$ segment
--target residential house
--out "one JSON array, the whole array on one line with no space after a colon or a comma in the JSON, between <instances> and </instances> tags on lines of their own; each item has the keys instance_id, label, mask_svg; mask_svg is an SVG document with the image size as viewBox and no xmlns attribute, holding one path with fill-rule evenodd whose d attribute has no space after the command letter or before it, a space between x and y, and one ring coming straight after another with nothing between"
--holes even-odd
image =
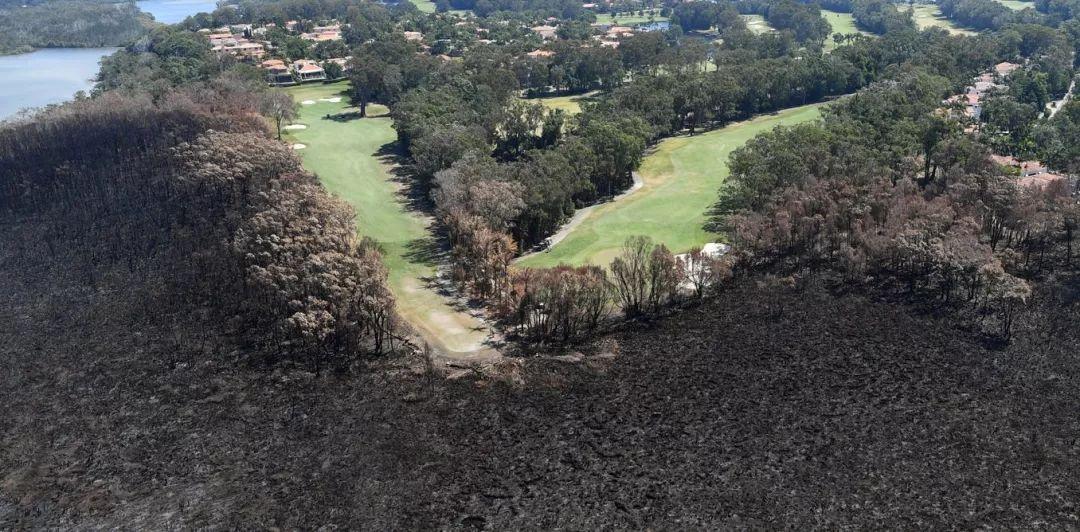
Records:
<instances>
[{"instance_id":1,"label":"residential house","mask_svg":"<svg viewBox=\"0 0 1080 532\"><path fill-rule=\"evenodd\" d=\"M423 41L423 36L422 32L414 31L406 31L402 33L404 34L404 38L408 41Z\"/></svg>"},{"instance_id":2,"label":"residential house","mask_svg":"<svg viewBox=\"0 0 1080 532\"><path fill-rule=\"evenodd\" d=\"M272 85L286 85L295 83L289 68L283 60L277 59L263 61L259 66L266 71L266 81Z\"/></svg>"},{"instance_id":3,"label":"residential house","mask_svg":"<svg viewBox=\"0 0 1080 532\"><path fill-rule=\"evenodd\" d=\"M304 59L295 61L292 65L293 74L297 81L301 82L320 81L326 80L326 72L316 61Z\"/></svg>"},{"instance_id":4,"label":"residential house","mask_svg":"<svg viewBox=\"0 0 1080 532\"><path fill-rule=\"evenodd\" d=\"M554 40L557 36L556 32L557 28L553 26L547 25L542 25L540 26L532 27L531 30L545 40Z\"/></svg>"},{"instance_id":5,"label":"residential house","mask_svg":"<svg viewBox=\"0 0 1080 532\"><path fill-rule=\"evenodd\" d=\"M529 57L536 58L547 57L551 57L555 55L555 52L550 50L535 50L525 54Z\"/></svg>"},{"instance_id":6,"label":"residential house","mask_svg":"<svg viewBox=\"0 0 1080 532\"><path fill-rule=\"evenodd\" d=\"M1003 77L1007 76L1013 72L1021 67L1021 65L1009 62L1003 62L994 66L994 71L998 76Z\"/></svg>"}]
</instances>

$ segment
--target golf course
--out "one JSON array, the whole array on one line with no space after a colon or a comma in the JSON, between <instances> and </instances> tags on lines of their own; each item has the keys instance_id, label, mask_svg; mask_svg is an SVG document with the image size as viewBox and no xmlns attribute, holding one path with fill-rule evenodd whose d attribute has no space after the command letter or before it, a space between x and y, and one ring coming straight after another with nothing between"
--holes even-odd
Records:
<instances>
[{"instance_id":1,"label":"golf course","mask_svg":"<svg viewBox=\"0 0 1080 532\"><path fill-rule=\"evenodd\" d=\"M837 47L837 43L833 40L832 35L837 33L845 35L853 34L872 35L866 32L860 31L856 26L852 13L842 13L821 9L821 16L831 25L831 34L824 40L824 51L827 52L831 51Z\"/></svg>"},{"instance_id":2,"label":"golf course","mask_svg":"<svg viewBox=\"0 0 1080 532\"><path fill-rule=\"evenodd\" d=\"M606 264L617 255L624 241L630 236L645 235L677 252L715 240L717 236L703 229L708 210L715 203L720 186L727 173L727 160L730 153L755 135L781 125L788 125L815 119L819 116L821 104L812 104L758 117L703 134L670 138L659 143L647 156L639 172L644 183L641 189L616 201L596 206L562 240L547 250L519 261L519 266L542 267L561 264Z\"/></svg>"},{"instance_id":3,"label":"golf course","mask_svg":"<svg viewBox=\"0 0 1080 532\"><path fill-rule=\"evenodd\" d=\"M481 358L490 353L491 329L466 306L436 283L442 248L430 229L432 219L422 210L411 207L402 178L394 176L396 135L384 106L370 105L367 118L359 118L357 109L348 103L346 82L330 84L313 84L285 89L299 104L299 117L285 130L285 141L295 147L306 169L316 174L330 192L355 207L359 234L376 240L382 247L399 313L427 341L447 355L459 359ZM671 138L661 142L647 156L639 172L643 184L640 189L616 201L594 206L554 247L518 262L523 266L552 266L557 264L608 263L628 236L645 234L679 252L717 239L702 227L725 175L728 155L753 136L777 126L811 120L819 116L821 103L766 115L703 134ZM560 98L544 103L569 110L575 97Z\"/></svg>"},{"instance_id":4,"label":"golf course","mask_svg":"<svg viewBox=\"0 0 1080 532\"><path fill-rule=\"evenodd\" d=\"M954 23L943 15L936 4L916 4L912 6L914 20L918 28L921 30L933 27L938 27L944 29L954 35L975 35L977 32L959 27Z\"/></svg>"},{"instance_id":5,"label":"golf course","mask_svg":"<svg viewBox=\"0 0 1080 532\"><path fill-rule=\"evenodd\" d=\"M616 24L626 26L645 24L652 22L658 22L669 21L668 17L660 16L660 10L655 9L641 11L643 14L638 15L638 11L628 12L621 12L613 16L611 13L600 13L596 15L596 24Z\"/></svg>"},{"instance_id":6,"label":"golf course","mask_svg":"<svg viewBox=\"0 0 1080 532\"><path fill-rule=\"evenodd\" d=\"M527 101L535 103L539 103L552 110L561 110L565 112L569 115L573 115L581 112L581 105L599 93L599 91L594 91L583 94L537 98Z\"/></svg>"},{"instance_id":7,"label":"golf course","mask_svg":"<svg viewBox=\"0 0 1080 532\"><path fill-rule=\"evenodd\" d=\"M408 208L403 186L392 173L392 159L396 133L384 106L369 105L367 118L358 118L357 109L348 104L347 81L331 84L311 84L286 89L299 104L299 117L286 133L286 141L297 149L306 169L316 174L330 192L353 206L357 214L356 224L360 235L370 237L381 244L392 290L397 300L398 312L427 340L448 354L484 353L489 330L486 325L430 284L436 273L439 245L429 229L431 219L423 212Z\"/></svg>"},{"instance_id":8,"label":"golf course","mask_svg":"<svg viewBox=\"0 0 1080 532\"><path fill-rule=\"evenodd\" d=\"M1028 8L1034 9L1034 1L1018 0L996 0L1001 4L1013 10L1019 11Z\"/></svg>"},{"instance_id":9,"label":"golf course","mask_svg":"<svg viewBox=\"0 0 1080 532\"><path fill-rule=\"evenodd\" d=\"M745 21L748 29L752 32L758 34L768 33L776 30L771 27L762 15L752 14L741 15Z\"/></svg>"}]
</instances>

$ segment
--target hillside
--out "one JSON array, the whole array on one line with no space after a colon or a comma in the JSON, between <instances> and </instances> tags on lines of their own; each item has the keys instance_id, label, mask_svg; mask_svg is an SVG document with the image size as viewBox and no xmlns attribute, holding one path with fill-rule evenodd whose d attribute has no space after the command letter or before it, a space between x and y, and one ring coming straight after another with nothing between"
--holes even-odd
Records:
<instances>
[{"instance_id":1,"label":"hillside","mask_svg":"<svg viewBox=\"0 0 1080 532\"><path fill-rule=\"evenodd\" d=\"M262 370L237 363L246 348L229 343L212 320L164 309L144 316L137 302L68 285L26 283L25 270L13 271L9 255L3 262L0 356L7 362L0 393L9 414L0 419L0 527L265 527L466 528L566 528L883 527L1074 526L1079 401L1075 323L1080 287L1076 277L1062 282L1020 325L1010 348L989 350L938 318L907 315L893 305L816 292L772 294L747 286L678 316L603 340L601 352L617 345L617 357L590 356L584 365L549 359L529 359L523 388L432 380L406 368L408 359L386 359L351 375ZM14 249L6 231L3 250Z\"/></svg>"},{"instance_id":2,"label":"hillside","mask_svg":"<svg viewBox=\"0 0 1080 532\"><path fill-rule=\"evenodd\" d=\"M68 47L101 47L125 45L146 34L150 21L134 3L111 3L88 1L77 2L59 0L32 5L14 5L0 4L0 55L27 52L35 48Z\"/></svg>"}]
</instances>

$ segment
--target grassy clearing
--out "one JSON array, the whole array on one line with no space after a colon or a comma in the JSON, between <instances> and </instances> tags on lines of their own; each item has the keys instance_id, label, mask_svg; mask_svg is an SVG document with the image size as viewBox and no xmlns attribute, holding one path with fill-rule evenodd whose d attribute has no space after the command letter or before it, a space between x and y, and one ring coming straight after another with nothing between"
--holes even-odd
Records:
<instances>
[{"instance_id":1,"label":"grassy clearing","mask_svg":"<svg viewBox=\"0 0 1080 532\"><path fill-rule=\"evenodd\" d=\"M643 15L638 15L636 10L632 13L620 13L614 16L609 13L601 13L596 15L596 23L603 24L613 24L617 21L618 25L627 25L646 24L650 22L656 22L669 21L668 17L661 16L659 10L645 10Z\"/></svg>"},{"instance_id":2,"label":"grassy clearing","mask_svg":"<svg viewBox=\"0 0 1080 532\"><path fill-rule=\"evenodd\" d=\"M851 34L867 34L857 29L852 13L842 13L824 10L821 10L822 17L831 25L831 32L824 42L824 51L829 52L838 47L837 43L833 40L832 35L838 33L846 35Z\"/></svg>"},{"instance_id":3,"label":"grassy clearing","mask_svg":"<svg viewBox=\"0 0 1080 532\"><path fill-rule=\"evenodd\" d=\"M977 32L959 27L943 15L937 5L933 4L918 4L913 7L913 17L917 26L920 30L934 27L938 27L944 29L950 33L956 35L975 35Z\"/></svg>"},{"instance_id":4,"label":"grassy clearing","mask_svg":"<svg viewBox=\"0 0 1080 532\"><path fill-rule=\"evenodd\" d=\"M1019 11L1028 8L1034 9L1034 1L1018 0L995 0L999 3L1013 10Z\"/></svg>"},{"instance_id":5,"label":"grassy clearing","mask_svg":"<svg viewBox=\"0 0 1080 532\"><path fill-rule=\"evenodd\" d=\"M563 240L545 252L521 261L522 266L553 266L560 263L577 264L606 264L616 255L628 236L646 235L678 252L715 240L717 236L702 228L707 219L707 212L717 199L717 192L727 173L727 160L730 153L757 134L783 124L788 125L815 119L819 116L821 104L813 104L763 116L693 137L683 136L664 140L646 158L640 170L644 185L642 189L618 201L598 206Z\"/></svg>"},{"instance_id":6,"label":"grassy clearing","mask_svg":"<svg viewBox=\"0 0 1080 532\"><path fill-rule=\"evenodd\" d=\"M599 93L598 90L583 94L538 98L525 100L534 103L539 103L551 109L560 109L564 111L568 114L573 115L581 112L581 105Z\"/></svg>"},{"instance_id":7,"label":"grassy clearing","mask_svg":"<svg viewBox=\"0 0 1080 532\"><path fill-rule=\"evenodd\" d=\"M433 13L437 10L434 2L430 0L410 0L421 12L426 13Z\"/></svg>"},{"instance_id":8,"label":"grassy clearing","mask_svg":"<svg viewBox=\"0 0 1080 532\"><path fill-rule=\"evenodd\" d=\"M430 219L422 213L407 209L403 204L402 189L389 172L391 168L381 155L391 150L396 139L390 118L385 116L386 108L376 105L368 106L369 118L342 118L342 113L352 112L345 94L347 81L328 85L314 84L286 89L297 102L309 101L315 104L300 105L300 116L295 123L306 125L308 129L288 131L287 142L307 145L298 151L306 169L316 174L330 192L351 204L356 209L358 233L381 242L392 288L397 300L399 313L434 343L451 352L476 351L486 336L486 330L480 322L454 308L448 300L427 287L425 281L435 274L435 260L432 251L436 243L429 230ZM340 102L320 101L340 97Z\"/></svg>"},{"instance_id":9,"label":"grassy clearing","mask_svg":"<svg viewBox=\"0 0 1080 532\"><path fill-rule=\"evenodd\" d=\"M752 32L758 34L768 33L775 31L767 22L762 15L757 15L752 14L748 15L742 15L742 16L746 22L747 28Z\"/></svg>"}]
</instances>

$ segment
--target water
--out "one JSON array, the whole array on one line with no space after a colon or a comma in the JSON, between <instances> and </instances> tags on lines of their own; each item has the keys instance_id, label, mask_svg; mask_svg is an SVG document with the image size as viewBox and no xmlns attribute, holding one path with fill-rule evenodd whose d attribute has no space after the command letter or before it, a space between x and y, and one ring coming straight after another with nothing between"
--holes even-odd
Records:
<instances>
[{"instance_id":1,"label":"water","mask_svg":"<svg viewBox=\"0 0 1080 532\"><path fill-rule=\"evenodd\" d=\"M8 118L25 108L34 108L68 101L78 90L89 91L93 85L92 79L98 74L100 58L114 52L116 48L83 49L77 48L55 48L39 50L28 54L0 56L0 121ZM173 24L199 12L212 12L216 7L216 0L144 0L137 3L140 9L153 15L158 22Z\"/></svg>"},{"instance_id":2,"label":"water","mask_svg":"<svg viewBox=\"0 0 1080 532\"><path fill-rule=\"evenodd\" d=\"M0 56L0 120L10 117L23 108L43 106L68 101L78 90L89 91L93 85L92 79L97 75L101 58L114 52L116 48L88 48L84 49L56 48L39 50L31 53L6 56Z\"/></svg>"},{"instance_id":3,"label":"water","mask_svg":"<svg viewBox=\"0 0 1080 532\"><path fill-rule=\"evenodd\" d=\"M136 3L141 10L153 15L156 21L168 24L173 24L183 21L186 17L202 12L212 12L217 8L215 0L143 0Z\"/></svg>"}]
</instances>

